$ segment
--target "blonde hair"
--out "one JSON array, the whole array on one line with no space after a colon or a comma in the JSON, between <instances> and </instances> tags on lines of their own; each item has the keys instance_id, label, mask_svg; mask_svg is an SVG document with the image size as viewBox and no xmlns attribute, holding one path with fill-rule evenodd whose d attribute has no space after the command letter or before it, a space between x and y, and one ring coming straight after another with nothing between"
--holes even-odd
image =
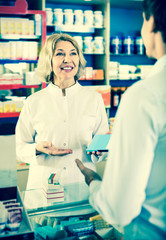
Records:
<instances>
[{"instance_id":1,"label":"blonde hair","mask_svg":"<svg viewBox=\"0 0 166 240\"><path fill-rule=\"evenodd\" d=\"M79 64L78 71L74 78L77 80L83 75L85 66L86 65L86 61L83 55L82 51L79 46L77 42L74 38L67 34L63 34L61 33L59 34L54 34L48 37L45 44L40 53L37 67L36 71L42 81L47 82L53 81L53 77L52 60L56 47L56 44L60 41L67 41L71 42L74 47L75 47L79 57Z\"/></svg>"}]
</instances>

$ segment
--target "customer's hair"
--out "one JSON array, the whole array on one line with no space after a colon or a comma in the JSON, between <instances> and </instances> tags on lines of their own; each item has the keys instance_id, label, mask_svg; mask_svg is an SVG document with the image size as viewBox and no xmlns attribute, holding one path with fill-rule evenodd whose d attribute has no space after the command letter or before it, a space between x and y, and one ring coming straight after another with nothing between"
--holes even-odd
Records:
<instances>
[{"instance_id":1,"label":"customer's hair","mask_svg":"<svg viewBox=\"0 0 166 240\"><path fill-rule=\"evenodd\" d=\"M54 34L48 37L45 44L40 53L37 67L36 71L42 81L51 82L49 81L53 82L53 78L52 59L56 48L56 44L61 41L67 41L71 43L75 47L79 57L79 65L77 74L74 76L75 80L77 80L83 75L85 66L86 65L86 61L83 55L82 51L79 46L77 42L74 38L67 34L63 34L62 33L58 34Z\"/></svg>"},{"instance_id":2,"label":"customer's hair","mask_svg":"<svg viewBox=\"0 0 166 240\"><path fill-rule=\"evenodd\" d=\"M150 16L154 15L155 27L153 31L156 32L160 31L162 35L163 40L166 44L166 0L144 0L143 5L143 12L144 10L146 20L149 20Z\"/></svg>"}]
</instances>

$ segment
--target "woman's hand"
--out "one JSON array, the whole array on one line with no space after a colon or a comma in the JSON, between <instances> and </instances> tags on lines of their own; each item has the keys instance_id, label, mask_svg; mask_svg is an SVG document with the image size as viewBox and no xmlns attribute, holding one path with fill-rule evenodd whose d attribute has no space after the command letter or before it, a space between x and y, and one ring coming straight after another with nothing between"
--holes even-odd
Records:
<instances>
[{"instance_id":1,"label":"woman's hand","mask_svg":"<svg viewBox=\"0 0 166 240\"><path fill-rule=\"evenodd\" d=\"M99 180L99 181L103 180L101 178L97 173L90 169L84 166L82 162L78 159L75 160L78 167L84 176L85 177L85 181L87 184L88 186L91 182L91 181L95 180Z\"/></svg>"},{"instance_id":2,"label":"woman's hand","mask_svg":"<svg viewBox=\"0 0 166 240\"><path fill-rule=\"evenodd\" d=\"M51 142L44 141L40 142L40 143L36 145L36 153L37 155L43 153L50 155L55 155L53 156L60 155L64 155L72 153L72 149L64 149L56 148Z\"/></svg>"}]
</instances>

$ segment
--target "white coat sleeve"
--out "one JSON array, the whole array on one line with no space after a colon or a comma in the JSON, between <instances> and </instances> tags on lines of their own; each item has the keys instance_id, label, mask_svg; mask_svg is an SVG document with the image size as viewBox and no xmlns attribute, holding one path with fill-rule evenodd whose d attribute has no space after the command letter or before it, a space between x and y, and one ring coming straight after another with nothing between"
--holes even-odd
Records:
<instances>
[{"instance_id":1,"label":"white coat sleeve","mask_svg":"<svg viewBox=\"0 0 166 240\"><path fill-rule=\"evenodd\" d=\"M104 102L101 95L100 94L99 99L97 113L96 118L96 122L95 127L93 133L94 137L97 134L105 134L109 131L108 118L107 116L105 107ZM98 157L94 155L93 154L91 158L94 163L97 162L104 160L107 156L107 153L103 153L101 154L103 155Z\"/></svg>"},{"instance_id":2,"label":"white coat sleeve","mask_svg":"<svg viewBox=\"0 0 166 240\"><path fill-rule=\"evenodd\" d=\"M148 180L150 175L154 154L154 150L156 146L158 135L159 109L159 105L155 96L148 90L138 85L138 86L128 90L124 95L118 110L115 121L112 134L109 145L109 154L102 182L94 181L90 184L90 202L95 209L109 222L113 224L119 224L123 226L127 225L140 213L142 204L145 198L145 193Z\"/></svg>"},{"instance_id":3,"label":"white coat sleeve","mask_svg":"<svg viewBox=\"0 0 166 240\"><path fill-rule=\"evenodd\" d=\"M36 158L36 151L35 134L35 130L33 129L32 120L30 113L28 101L26 100L24 104L23 108L20 114L16 127L16 151L17 159L20 161L28 163L32 163L35 164Z\"/></svg>"}]
</instances>

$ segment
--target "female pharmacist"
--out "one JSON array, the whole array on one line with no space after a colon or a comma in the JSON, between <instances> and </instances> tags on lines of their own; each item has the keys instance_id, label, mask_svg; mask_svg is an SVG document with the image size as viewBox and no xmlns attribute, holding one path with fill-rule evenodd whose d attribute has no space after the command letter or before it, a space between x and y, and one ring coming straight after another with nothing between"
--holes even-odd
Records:
<instances>
[{"instance_id":1,"label":"female pharmacist","mask_svg":"<svg viewBox=\"0 0 166 240\"><path fill-rule=\"evenodd\" d=\"M43 179L51 173L56 172L61 170L60 183L63 185L74 182L84 181L83 177L76 165L75 158L79 158L91 168L95 170L94 162L103 158L100 154L91 156L86 154L86 149L89 142L93 138L95 134L102 134L108 132L108 121L103 100L101 95L82 86L77 81L82 74L85 66L85 60L81 51L76 41L70 36L66 34L52 34L47 40L40 54L37 68L37 72L44 81L49 82L47 87L33 94L27 98L20 115L16 128L16 153L19 160L30 164L29 175L27 186L28 189L38 188L42 186Z\"/></svg>"},{"instance_id":2,"label":"female pharmacist","mask_svg":"<svg viewBox=\"0 0 166 240\"><path fill-rule=\"evenodd\" d=\"M91 170L84 167L81 162L77 161L80 168L85 175L87 182L91 181L90 186L90 201L94 208L99 211L106 220L110 223L124 226L124 240L142 240L166 240L166 179L165 175L166 171L166 25L166 0L144 0L143 5L143 18L142 35L148 56L158 59L148 77L134 85L126 91L120 104L115 120L110 143L110 151L106 168L104 174L103 181L100 181L99 176Z\"/></svg>"}]
</instances>

